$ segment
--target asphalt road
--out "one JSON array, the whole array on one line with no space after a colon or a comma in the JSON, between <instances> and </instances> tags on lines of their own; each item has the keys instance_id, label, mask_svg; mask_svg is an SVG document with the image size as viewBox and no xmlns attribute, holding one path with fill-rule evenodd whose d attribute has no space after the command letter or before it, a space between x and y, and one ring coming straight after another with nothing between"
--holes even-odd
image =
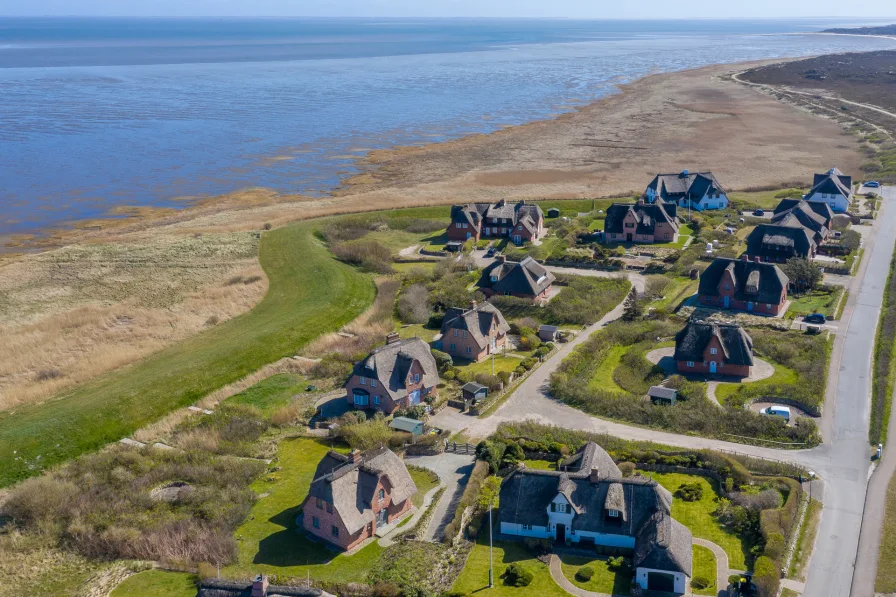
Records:
<instances>
[{"instance_id":1,"label":"asphalt road","mask_svg":"<svg viewBox=\"0 0 896 597\"><path fill-rule=\"evenodd\" d=\"M646 440L693 448L727 449L751 455L793 461L814 470L824 482L824 505L816 546L807 575L805 596L848 597L851 593L870 466L869 430L871 363L875 333L896 235L896 208L885 200L873 233L866 237L865 259L851 285L850 294L833 348L825 410L820 425L824 444L811 450L784 451L767 447L751 446L698 437L685 436L630 426L589 416L552 399L547 392L547 380L573 346L567 345L535 371L491 417L481 419L447 411L438 414L434 425L458 431L464 429L473 437L485 437L502 422L527 419L636 440ZM872 597L874 572L865 570L866 553L863 549L862 574L856 574L857 592L852 593L854 597ZM621 314L621 306L576 338L576 345ZM882 525L882 519L878 510L870 509L865 527ZM896 200L896 188L890 187L883 191L885 199ZM883 498L874 484L869 499L876 503ZM872 543L868 549L876 556L877 544ZM871 593L864 587L869 581ZM869 566L876 571L876 561Z\"/></svg>"}]
</instances>

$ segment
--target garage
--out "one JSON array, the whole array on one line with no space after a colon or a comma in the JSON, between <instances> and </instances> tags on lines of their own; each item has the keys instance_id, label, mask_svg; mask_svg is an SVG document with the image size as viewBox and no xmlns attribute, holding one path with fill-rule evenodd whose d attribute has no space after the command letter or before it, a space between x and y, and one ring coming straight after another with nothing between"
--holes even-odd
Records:
<instances>
[{"instance_id":1,"label":"garage","mask_svg":"<svg viewBox=\"0 0 896 597\"><path fill-rule=\"evenodd\" d=\"M674 592L675 586L674 576L671 574L656 572L648 572L648 590L668 592Z\"/></svg>"}]
</instances>

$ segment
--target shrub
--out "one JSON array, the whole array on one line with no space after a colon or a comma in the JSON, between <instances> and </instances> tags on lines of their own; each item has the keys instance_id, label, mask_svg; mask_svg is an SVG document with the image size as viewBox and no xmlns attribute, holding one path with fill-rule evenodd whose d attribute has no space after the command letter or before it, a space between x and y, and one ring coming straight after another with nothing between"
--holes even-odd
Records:
<instances>
[{"instance_id":1,"label":"shrub","mask_svg":"<svg viewBox=\"0 0 896 597\"><path fill-rule=\"evenodd\" d=\"M431 349L431 352L436 362L439 372L442 374L453 367L453 358L447 353L435 349Z\"/></svg>"},{"instance_id":2,"label":"shrub","mask_svg":"<svg viewBox=\"0 0 896 597\"><path fill-rule=\"evenodd\" d=\"M614 557L609 557L607 561L607 565L610 570L614 571L618 571L623 569L629 566L624 557L620 556Z\"/></svg>"},{"instance_id":3,"label":"shrub","mask_svg":"<svg viewBox=\"0 0 896 597\"><path fill-rule=\"evenodd\" d=\"M430 316L429 295L429 290L422 284L411 284L404 290L400 293L397 303L397 310L399 318L406 323L415 324L419 324L427 322Z\"/></svg>"},{"instance_id":4,"label":"shrub","mask_svg":"<svg viewBox=\"0 0 896 597\"><path fill-rule=\"evenodd\" d=\"M480 384L489 388L490 392L498 391L501 387L503 382L499 376L485 373L480 373L475 376L475 381Z\"/></svg>"},{"instance_id":5,"label":"shrub","mask_svg":"<svg viewBox=\"0 0 896 597\"><path fill-rule=\"evenodd\" d=\"M528 371L529 370L530 370L534 367L536 363L535 359L531 358L526 358L528 359L524 359L521 363L521 367Z\"/></svg>"},{"instance_id":6,"label":"shrub","mask_svg":"<svg viewBox=\"0 0 896 597\"><path fill-rule=\"evenodd\" d=\"M631 462L622 462L617 465L623 476L623 477L627 477L631 476L634 472L636 468L635 464Z\"/></svg>"},{"instance_id":7,"label":"shrub","mask_svg":"<svg viewBox=\"0 0 896 597\"><path fill-rule=\"evenodd\" d=\"M661 275L651 275L647 277L645 285L645 295L656 298L663 297L665 293L672 281L669 277Z\"/></svg>"},{"instance_id":8,"label":"shrub","mask_svg":"<svg viewBox=\"0 0 896 597\"><path fill-rule=\"evenodd\" d=\"M545 308L548 318L552 323L581 325L593 323L597 321L622 301L631 286L628 280L622 278L606 278L571 276L567 280L569 285L559 294L551 300Z\"/></svg>"},{"instance_id":9,"label":"shrub","mask_svg":"<svg viewBox=\"0 0 896 597\"><path fill-rule=\"evenodd\" d=\"M697 482L692 482L694 483L681 484L675 492L674 496L687 502L693 502L701 500L703 496L703 488L701 483Z\"/></svg>"},{"instance_id":10,"label":"shrub","mask_svg":"<svg viewBox=\"0 0 896 597\"><path fill-rule=\"evenodd\" d=\"M526 567L521 564L515 563L507 566L504 576L505 578L505 583L517 587L524 587L529 585L534 579L534 574Z\"/></svg>"},{"instance_id":11,"label":"shrub","mask_svg":"<svg viewBox=\"0 0 896 597\"><path fill-rule=\"evenodd\" d=\"M582 582L586 582L590 581L594 574L594 569L589 566L584 566L577 570L575 574L576 579Z\"/></svg>"},{"instance_id":12,"label":"shrub","mask_svg":"<svg viewBox=\"0 0 896 597\"><path fill-rule=\"evenodd\" d=\"M391 273L391 251L386 247L374 241L355 241L341 243L331 247L331 252L340 260L346 263L360 266L363 270L379 273Z\"/></svg>"},{"instance_id":13,"label":"shrub","mask_svg":"<svg viewBox=\"0 0 896 597\"><path fill-rule=\"evenodd\" d=\"M764 555L776 561L777 561L783 556L786 549L786 544L784 536L779 533L772 533L767 538L764 551Z\"/></svg>"},{"instance_id":14,"label":"shrub","mask_svg":"<svg viewBox=\"0 0 896 597\"><path fill-rule=\"evenodd\" d=\"M368 450L390 442L395 434L385 421L373 419L362 423L340 427L338 432L341 436L353 449Z\"/></svg>"},{"instance_id":15,"label":"shrub","mask_svg":"<svg viewBox=\"0 0 896 597\"><path fill-rule=\"evenodd\" d=\"M701 590L706 589L712 586L712 581L702 576L694 576L691 581L691 586L696 589Z\"/></svg>"},{"instance_id":16,"label":"shrub","mask_svg":"<svg viewBox=\"0 0 896 597\"><path fill-rule=\"evenodd\" d=\"M756 561L754 565L754 574L753 581L757 588L760 597L773 597L776 595L780 579L780 573L774 561L766 556L760 556Z\"/></svg>"}]
</instances>

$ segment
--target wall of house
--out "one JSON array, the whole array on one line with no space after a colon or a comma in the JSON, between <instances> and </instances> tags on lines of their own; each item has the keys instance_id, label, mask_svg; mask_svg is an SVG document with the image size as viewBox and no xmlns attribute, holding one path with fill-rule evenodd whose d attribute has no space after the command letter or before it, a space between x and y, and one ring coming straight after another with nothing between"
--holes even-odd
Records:
<instances>
[{"instance_id":1,"label":"wall of house","mask_svg":"<svg viewBox=\"0 0 896 597\"><path fill-rule=\"evenodd\" d=\"M453 328L449 328L443 336L441 340L442 346L442 351L447 353L454 357L479 361L487 357L490 353L490 344L480 347L477 342L471 334L465 330L457 330ZM495 336L495 343L496 349L504 346L506 339L505 334L501 334Z\"/></svg>"},{"instance_id":2,"label":"wall of house","mask_svg":"<svg viewBox=\"0 0 896 597\"><path fill-rule=\"evenodd\" d=\"M717 364L716 374L733 376L738 377L748 377L750 373L750 367L745 365L736 365L724 364L721 359L716 359ZM699 361L693 362L693 366L688 366L687 361L677 361L677 370L683 374L710 374L710 366L708 361L703 362Z\"/></svg>"},{"instance_id":3,"label":"wall of house","mask_svg":"<svg viewBox=\"0 0 896 597\"><path fill-rule=\"evenodd\" d=\"M567 525L567 536L572 543L578 543L583 538L593 538L596 545L608 547L616 547L626 549L633 549L635 545L634 537L623 535L616 535L586 531L573 531ZM500 533L513 536L530 537L548 539L554 539L556 534L555 525L547 527L533 525L531 529L524 529L522 524L502 522L500 526Z\"/></svg>"},{"instance_id":4,"label":"wall of house","mask_svg":"<svg viewBox=\"0 0 896 597\"><path fill-rule=\"evenodd\" d=\"M546 301L550 297L552 290L552 286L549 286L536 296L530 294L512 293L510 296L527 299L533 301L533 303ZM480 288L481 292L487 297L490 297L498 295L492 288Z\"/></svg>"},{"instance_id":5,"label":"wall of house","mask_svg":"<svg viewBox=\"0 0 896 597\"><path fill-rule=\"evenodd\" d=\"M387 414L393 413L399 406L394 402L389 393L378 381L372 378L366 378L365 383L361 384L361 376L356 375L352 375L344 386L346 390L346 400L351 408L361 408L379 410ZM356 406L354 403L354 389L365 390L370 394L368 406ZM379 398L379 404L375 403L377 395ZM377 383L374 387L371 382Z\"/></svg>"},{"instance_id":6,"label":"wall of house","mask_svg":"<svg viewBox=\"0 0 896 597\"><path fill-rule=\"evenodd\" d=\"M446 234L449 240L464 241L469 238L473 238L478 241L480 236L480 231L472 225L466 222L453 222L447 227Z\"/></svg>"},{"instance_id":7,"label":"wall of house","mask_svg":"<svg viewBox=\"0 0 896 597\"><path fill-rule=\"evenodd\" d=\"M826 193L822 193L816 192L810 196L806 196L806 200L823 202L829 205L833 211L840 212L844 212L848 209L851 199L840 194Z\"/></svg>"},{"instance_id":8,"label":"wall of house","mask_svg":"<svg viewBox=\"0 0 896 597\"><path fill-rule=\"evenodd\" d=\"M774 316L779 314L786 300L786 289L783 290L778 303L764 303L752 302L752 309L749 301L739 300L734 298L736 291L734 282L729 272L725 270L720 281L716 295L702 294L698 295L698 301L701 305L750 312L762 315ZM729 299L727 308L724 299L727 295Z\"/></svg>"},{"instance_id":9,"label":"wall of house","mask_svg":"<svg viewBox=\"0 0 896 597\"><path fill-rule=\"evenodd\" d=\"M554 536L549 529L545 527L533 525L531 529L524 529L523 525L514 523L502 522L500 526L500 530L502 534L525 537L546 538L551 538Z\"/></svg>"},{"instance_id":10,"label":"wall of house","mask_svg":"<svg viewBox=\"0 0 896 597\"><path fill-rule=\"evenodd\" d=\"M635 578L636 582L641 588L646 590L648 587L648 576L650 572L668 574L673 575L674 581L674 593L685 594L687 587L687 576L679 572L673 572L639 567L635 571Z\"/></svg>"},{"instance_id":11,"label":"wall of house","mask_svg":"<svg viewBox=\"0 0 896 597\"><path fill-rule=\"evenodd\" d=\"M724 209L727 208L729 201L725 194L720 194L717 196L712 196L706 195L698 201L691 202L691 208L699 211L708 210ZM688 201L685 199L681 199L678 203L679 206L686 209L688 206Z\"/></svg>"},{"instance_id":12,"label":"wall of house","mask_svg":"<svg viewBox=\"0 0 896 597\"><path fill-rule=\"evenodd\" d=\"M551 511L550 504L547 509L549 521L552 533L552 536L556 536L556 525L561 524L566 525L566 533L569 537L574 512L570 504L564 495L559 494L552 500L551 504L564 507L566 512Z\"/></svg>"},{"instance_id":13,"label":"wall of house","mask_svg":"<svg viewBox=\"0 0 896 597\"><path fill-rule=\"evenodd\" d=\"M322 502L322 507L318 508L316 498L310 498L306 501L303 511L303 526L306 531L324 540L345 550L350 550L373 534L372 525L367 525L356 533L350 535L334 507L330 513L326 508L326 502ZM332 535L332 526L338 527L338 538ZM314 527L314 518L319 520L319 528Z\"/></svg>"}]
</instances>

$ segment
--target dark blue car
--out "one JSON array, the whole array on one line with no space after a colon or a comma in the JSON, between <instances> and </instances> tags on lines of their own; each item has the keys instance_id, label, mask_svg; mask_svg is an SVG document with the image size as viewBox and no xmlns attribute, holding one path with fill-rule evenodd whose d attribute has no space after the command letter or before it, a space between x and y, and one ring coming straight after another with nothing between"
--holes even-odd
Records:
<instances>
[{"instance_id":1,"label":"dark blue car","mask_svg":"<svg viewBox=\"0 0 896 597\"><path fill-rule=\"evenodd\" d=\"M876 181L871 181L864 183L864 186L870 188L878 188L880 187L880 183Z\"/></svg>"}]
</instances>

